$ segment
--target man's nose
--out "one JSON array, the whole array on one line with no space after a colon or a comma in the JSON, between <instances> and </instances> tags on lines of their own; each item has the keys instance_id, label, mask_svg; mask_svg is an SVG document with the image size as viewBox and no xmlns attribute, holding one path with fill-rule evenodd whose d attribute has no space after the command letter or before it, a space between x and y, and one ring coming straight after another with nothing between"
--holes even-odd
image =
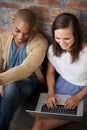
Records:
<instances>
[{"instance_id":1,"label":"man's nose","mask_svg":"<svg viewBox=\"0 0 87 130\"><path fill-rule=\"evenodd\" d=\"M21 32L19 35L19 39L22 39L23 38L23 34Z\"/></svg>"}]
</instances>

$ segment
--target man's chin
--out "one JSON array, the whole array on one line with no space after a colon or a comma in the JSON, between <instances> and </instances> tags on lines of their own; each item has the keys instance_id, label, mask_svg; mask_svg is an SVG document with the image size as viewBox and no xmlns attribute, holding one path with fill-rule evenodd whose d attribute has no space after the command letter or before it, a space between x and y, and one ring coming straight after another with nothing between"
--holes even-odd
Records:
<instances>
[{"instance_id":1,"label":"man's chin","mask_svg":"<svg viewBox=\"0 0 87 130\"><path fill-rule=\"evenodd\" d=\"M25 41L19 40L14 40L16 44L23 44L24 42Z\"/></svg>"}]
</instances>

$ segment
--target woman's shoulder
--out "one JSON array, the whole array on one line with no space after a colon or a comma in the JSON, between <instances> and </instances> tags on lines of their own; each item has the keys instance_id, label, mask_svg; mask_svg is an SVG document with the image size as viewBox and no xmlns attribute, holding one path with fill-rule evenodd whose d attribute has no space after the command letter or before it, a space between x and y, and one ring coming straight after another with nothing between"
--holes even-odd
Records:
<instances>
[{"instance_id":1,"label":"woman's shoulder","mask_svg":"<svg viewBox=\"0 0 87 130\"><path fill-rule=\"evenodd\" d=\"M51 43L48 48L48 52L51 52L52 54L53 50L53 45Z\"/></svg>"},{"instance_id":2,"label":"woman's shoulder","mask_svg":"<svg viewBox=\"0 0 87 130\"><path fill-rule=\"evenodd\" d=\"M84 42L82 46L84 48L82 49L87 48L87 42Z\"/></svg>"},{"instance_id":3,"label":"woman's shoulder","mask_svg":"<svg viewBox=\"0 0 87 130\"><path fill-rule=\"evenodd\" d=\"M53 49L53 44L50 44L49 47L49 49Z\"/></svg>"},{"instance_id":4,"label":"woman's shoulder","mask_svg":"<svg viewBox=\"0 0 87 130\"><path fill-rule=\"evenodd\" d=\"M53 55L53 45L51 43L48 48L48 50L47 54L49 55Z\"/></svg>"}]
</instances>

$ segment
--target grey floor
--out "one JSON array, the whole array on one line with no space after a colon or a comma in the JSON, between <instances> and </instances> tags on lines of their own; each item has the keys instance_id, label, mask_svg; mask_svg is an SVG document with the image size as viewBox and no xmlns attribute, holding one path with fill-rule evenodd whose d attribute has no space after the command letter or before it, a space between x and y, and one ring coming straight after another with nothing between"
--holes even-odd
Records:
<instances>
[{"instance_id":1,"label":"grey floor","mask_svg":"<svg viewBox=\"0 0 87 130\"><path fill-rule=\"evenodd\" d=\"M30 115L30 114L26 112L26 109L34 109L36 105L38 98L39 94L38 96L34 95L36 96L32 96L34 97L30 100L25 101L21 103L20 104L18 107L18 108L15 113L13 120L12 119L10 130L31 130L32 124L33 126L34 120L35 118Z\"/></svg>"},{"instance_id":2,"label":"grey floor","mask_svg":"<svg viewBox=\"0 0 87 130\"><path fill-rule=\"evenodd\" d=\"M21 106L23 107L18 111L17 112L14 119L13 119L11 123L11 127L10 130L30 130L32 126L34 121L34 117L33 117L24 111L26 110L25 107Z\"/></svg>"}]
</instances>

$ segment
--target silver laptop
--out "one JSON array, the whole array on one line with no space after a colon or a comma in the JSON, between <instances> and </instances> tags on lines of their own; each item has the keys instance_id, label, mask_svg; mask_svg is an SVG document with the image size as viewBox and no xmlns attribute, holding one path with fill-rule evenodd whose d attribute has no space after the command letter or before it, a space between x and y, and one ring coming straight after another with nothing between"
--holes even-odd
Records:
<instances>
[{"instance_id":1,"label":"silver laptop","mask_svg":"<svg viewBox=\"0 0 87 130\"><path fill-rule=\"evenodd\" d=\"M27 112L33 116L36 117L52 118L57 119L61 119L65 120L64 119L66 120L79 121L83 119L83 100L81 100L77 107L74 109L65 109L63 108L65 103L66 99L70 97L70 95L62 95L58 94L58 95L60 99L60 101L57 106L59 107L56 107L56 109L47 108L46 101L47 97L47 93L41 93L35 109L36 110L26 110L26 112Z\"/></svg>"}]
</instances>

